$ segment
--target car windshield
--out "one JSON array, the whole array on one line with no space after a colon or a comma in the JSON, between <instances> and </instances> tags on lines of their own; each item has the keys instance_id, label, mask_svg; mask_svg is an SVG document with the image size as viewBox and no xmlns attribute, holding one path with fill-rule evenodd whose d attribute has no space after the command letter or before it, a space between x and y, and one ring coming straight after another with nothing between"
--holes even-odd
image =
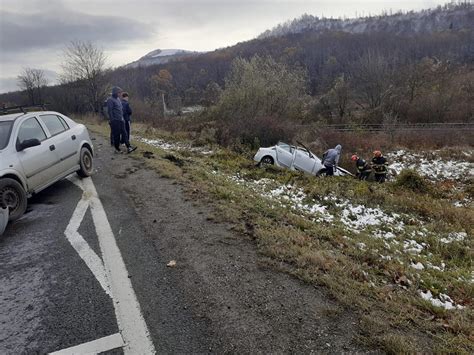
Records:
<instances>
[{"instance_id":1,"label":"car windshield","mask_svg":"<svg viewBox=\"0 0 474 355\"><path fill-rule=\"evenodd\" d=\"M0 150L2 150L7 146L11 132L12 124L13 126L13 121L3 121L5 122L0 122Z\"/></svg>"}]
</instances>

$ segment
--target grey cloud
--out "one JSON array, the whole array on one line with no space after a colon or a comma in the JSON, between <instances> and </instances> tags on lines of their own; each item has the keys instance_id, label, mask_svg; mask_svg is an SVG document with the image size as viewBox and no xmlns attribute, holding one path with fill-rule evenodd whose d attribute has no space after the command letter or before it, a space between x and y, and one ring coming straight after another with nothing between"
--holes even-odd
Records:
<instances>
[{"instance_id":1,"label":"grey cloud","mask_svg":"<svg viewBox=\"0 0 474 355\"><path fill-rule=\"evenodd\" d=\"M12 77L8 77L10 78L0 78L0 93L4 93L8 92L17 91L18 89L17 83L17 79Z\"/></svg>"},{"instance_id":2,"label":"grey cloud","mask_svg":"<svg viewBox=\"0 0 474 355\"><path fill-rule=\"evenodd\" d=\"M104 45L112 45L118 43L143 40L154 35L154 27L135 20L117 16L92 15L69 10L63 6L50 13L34 14L22 14L4 11L0 11L1 22L0 27L0 47L2 51L11 53L29 51L38 49L62 47L72 40L89 40Z\"/></svg>"},{"instance_id":3,"label":"grey cloud","mask_svg":"<svg viewBox=\"0 0 474 355\"><path fill-rule=\"evenodd\" d=\"M0 93L8 92L13 91L17 91L18 89L18 81L17 77L0 77ZM58 74L54 71L46 69L36 68L34 69L41 69L44 73L49 85L53 85L57 83L58 78Z\"/></svg>"}]
</instances>

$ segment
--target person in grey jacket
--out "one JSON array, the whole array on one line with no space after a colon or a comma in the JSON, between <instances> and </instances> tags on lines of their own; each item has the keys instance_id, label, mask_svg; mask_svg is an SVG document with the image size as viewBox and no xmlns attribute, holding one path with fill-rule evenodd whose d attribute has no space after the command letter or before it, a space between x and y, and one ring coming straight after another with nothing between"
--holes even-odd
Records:
<instances>
[{"instance_id":1,"label":"person in grey jacket","mask_svg":"<svg viewBox=\"0 0 474 355\"><path fill-rule=\"evenodd\" d=\"M129 153L133 152L136 148L131 146L129 142L127 134L125 130L125 121L124 123L122 104L120 97L122 92L122 89L118 87L113 87L111 97L108 98L107 103L107 110L110 124L112 132L113 142L115 149L116 153L121 153L120 146L122 139L127 148L127 152Z\"/></svg>"},{"instance_id":2,"label":"person in grey jacket","mask_svg":"<svg viewBox=\"0 0 474 355\"><path fill-rule=\"evenodd\" d=\"M327 150L323 155L322 163L324 166L324 168L322 172L326 173L326 176L333 176L335 170L338 165L341 154L342 148L342 146L338 144L335 148Z\"/></svg>"}]
</instances>

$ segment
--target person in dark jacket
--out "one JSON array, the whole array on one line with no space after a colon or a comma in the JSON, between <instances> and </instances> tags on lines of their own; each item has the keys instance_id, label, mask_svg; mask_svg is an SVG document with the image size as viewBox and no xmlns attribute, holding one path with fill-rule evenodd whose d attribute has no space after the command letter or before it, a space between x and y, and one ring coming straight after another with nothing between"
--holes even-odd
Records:
<instances>
[{"instance_id":1,"label":"person in dark jacket","mask_svg":"<svg viewBox=\"0 0 474 355\"><path fill-rule=\"evenodd\" d=\"M115 152L121 153L120 146L121 138L124 137L124 142L127 148L127 152L129 153L133 152L136 148L131 146L128 139L126 134L124 121L123 114L123 110L121 101L119 97L123 90L118 87L114 87L112 90L112 95L108 98L107 103L107 109L109 120L110 125L112 130L113 142L115 148Z\"/></svg>"},{"instance_id":2,"label":"person in dark jacket","mask_svg":"<svg viewBox=\"0 0 474 355\"><path fill-rule=\"evenodd\" d=\"M325 173L327 177L328 176L333 176L336 169L338 165L342 149L342 145L337 145L334 149L330 149L326 151L323 155L322 164L324 165L324 169L322 169L320 173Z\"/></svg>"},{"instance_id":3,"label":"person in dark jacket","mask_svg":"<svg viewBox=\"0 0 474 355\"><path fill-rule=\"evenodd\" d=\"M376 150L378 151L374 151L374 156L372 159L372 168L374 172L375 177L375 181L381 183L385 182L388 171L388 163L385 157L384 158L381 152L381 151Z\"/></svg>"},{"instance_id":4,"label":"person in dark jacket","mask_svg":"<svg viewBox=\"0 0 474 355\"><path fill-rule=\"evenodd\" d=\"M130 140L131 124L131 120L132 110L128 101L129 100L129 96L127 92L123 92L122 95L121 101L122 105L124 122L125 126L125 130L127 134L127 138L129 142Z\"/></svg>"},{"instance_id":5,"label":"person in dark jacket","mask_svg":"<svg viewBox=\"0 0 474 355\"><path fill-rule=\"evenodd\" d=\"M359 179L360 180L367 180L372 170L371 166L363 159L360 157L356 155L352 155L351 160L355 162L357 170L357 174L356 175Z\"/></svg>"}]
</instances>

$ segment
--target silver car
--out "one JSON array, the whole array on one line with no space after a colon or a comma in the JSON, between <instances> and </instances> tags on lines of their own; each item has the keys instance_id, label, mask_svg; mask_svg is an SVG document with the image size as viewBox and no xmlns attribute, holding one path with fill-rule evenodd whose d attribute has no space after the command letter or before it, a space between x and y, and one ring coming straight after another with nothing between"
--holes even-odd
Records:
<instances>
[{"instance_id":1,"label":"silver car","mask_svg":"<svg viewBox=\"0 0 474 355\"><path fill-rule=\"evenodd\" d=\"M254 157L254 160L260 164L265 164L274 165L304 172L317 176L324 167L320 159L309 150L303 144L299 143L302 147L292 145L282 142L278 142L278 144L274 146L266 148L260 148ZM338 176L353 175L348 171L339 167L337 167L334 175Z\"/></svg>"},{"instance_id":2,"label":"silver car","mask_svg":"<svg viewBox=\"0 0 474 355\"><path fill-rule=\"evenodd\" d=\"M9 221L15 220L24 214L27 206L27 198L37 193L70 174L75 172L82 177L91 176L93 168L93 146L86 127L57 112L47 111L19 113L0 116L0 207L9 208Z\"/></svg>"}]
</instances>

